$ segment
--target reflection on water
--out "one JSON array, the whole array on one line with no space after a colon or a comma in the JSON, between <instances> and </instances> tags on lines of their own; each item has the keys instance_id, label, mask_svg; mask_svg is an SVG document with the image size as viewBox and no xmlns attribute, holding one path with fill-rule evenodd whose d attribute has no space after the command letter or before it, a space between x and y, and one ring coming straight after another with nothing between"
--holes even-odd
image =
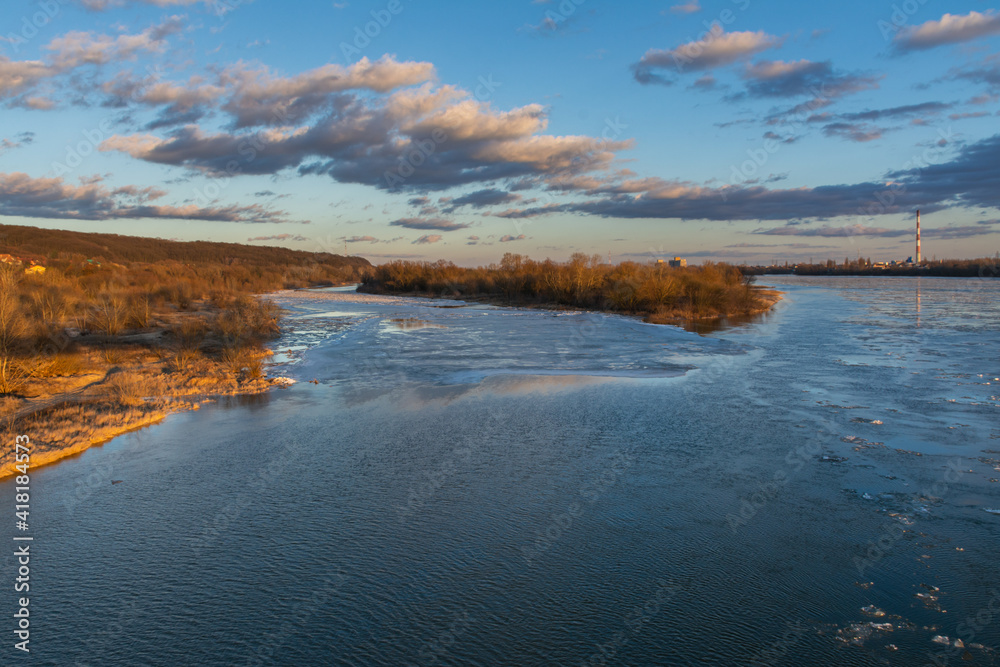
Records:
<instances>
[{"instance_id":1,"label":"reflection on water","mask_svg":"<svg viewBox=\"0 0 1000 667\"><path fill-rule=\"evenodd\" d=\"M39 626L38 664L361 665L689 665L712 664L859 665L996 664L1000 622L978 623L972 637L966 620L1000 605L996 550L1000 537L1000 492L999 283L922 279L919 330L912 281L767 278L788 294L782 307L760 322L702 335L602 314L507 310L479 305L444 310L427 301L327 292L281 296L292 324L275 348L298 350L274 371L319 383L208 405L32 474L32 528L43 550L32 579L32 616ZM402 333L392 320L416 320L441 327ZM10 549L3 566L16 568ZM12 498L11 479L0 490Z\"/></svg>"},{"instance_id":2,"label":"reflection on water","mask_svg":"<svg viewBox=\"0 0 1000 667\"><path fill-rule=\"evenodd\" d=\"M756 315L690 320L679 320L676 324L688 331L702 335L713 334L731 329L762 323L767 320L769 313L761 313Z\"/></svg>"},{"instance_id":3,"label":"reflection on water","mask_svg":"<svg viewBox=\"0 0 1000 667\"><path fill-rule=\"evenodd\" d=\"M391 327L403 332L412 331L417 331L427 329L441 329L446 328L442 325L417 318L392 318L386 322Z\"/></svg>"}]
</instances>

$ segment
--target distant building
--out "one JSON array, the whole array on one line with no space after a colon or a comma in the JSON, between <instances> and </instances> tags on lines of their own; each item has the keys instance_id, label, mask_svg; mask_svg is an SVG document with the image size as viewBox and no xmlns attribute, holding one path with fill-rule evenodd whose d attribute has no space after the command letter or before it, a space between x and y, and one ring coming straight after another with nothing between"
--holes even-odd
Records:
<instances>
[{"instance_id":1,"label":"distant building","mask_svg":"<svg viewBox=\"0 0 1000 667\"><path fill-rule=\"evenodd\" d=\"M687 263L686 259L679 257L675 257L669 261L669 267L686 267Z\"/></svg>"}]
</instances>

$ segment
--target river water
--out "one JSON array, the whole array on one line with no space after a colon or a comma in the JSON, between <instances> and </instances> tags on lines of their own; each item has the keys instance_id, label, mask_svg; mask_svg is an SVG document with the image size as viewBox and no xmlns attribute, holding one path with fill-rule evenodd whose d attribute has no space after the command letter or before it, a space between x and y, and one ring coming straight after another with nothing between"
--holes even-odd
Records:
<instances>
[{"instance_id":1,"label":"river water","mask_svg":"<svg viewBox=\"0 0 1000 667\"><path fill-rule=\"evenodd\" d=\"M964 279L781 278L761 278L785 292L784 300L762 320L705 336L610 315L505 309L440 301L372 297L336 290L279 294L289 316L270 371L299 381L265 396L214 402L32 474L31 663L42 665L704 665L988 665L1000 663L1000 513L1000 440L1000 281ZM13 583L16 565L8 546L3 570ZM7 620L5 655L12 655L14 621ZM14 613L15 595L5 583L4 609ZM13 507L14 481L0 485ZM13 517L2 533L12 545Z\"/></svg>"}]
</instances>

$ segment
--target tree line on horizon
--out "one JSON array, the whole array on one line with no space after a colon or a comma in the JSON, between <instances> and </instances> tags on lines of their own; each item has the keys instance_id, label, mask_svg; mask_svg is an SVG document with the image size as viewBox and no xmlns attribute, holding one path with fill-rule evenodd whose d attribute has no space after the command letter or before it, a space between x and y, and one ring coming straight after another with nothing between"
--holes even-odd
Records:
<instances>
[{"instance_id":1,"label":"tree line on horizon","mask_svg":"<svg viewBox=\"0 0 1000 667\"><path fill-rule=\"evenodd\" d=\"M851 259L846 257L841 264L831 259L818 263L801 263L791 264L786 262L784 266L743 266L741 270L755 275L770 274L820 275L901 276L966 277L1000 277L1000 256L969 259L938 259L924 260L918 265L901 263L887 266L877 266L868 258Z\"/></svg>"}]
</instances>

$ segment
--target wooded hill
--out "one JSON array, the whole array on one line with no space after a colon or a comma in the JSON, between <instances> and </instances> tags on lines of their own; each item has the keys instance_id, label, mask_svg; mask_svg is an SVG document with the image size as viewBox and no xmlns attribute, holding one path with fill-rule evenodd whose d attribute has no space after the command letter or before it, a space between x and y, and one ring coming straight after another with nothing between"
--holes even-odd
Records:
<instances>
[{"instance_id":1,"label":"wooded hill","mask_svg":"<svg viewBox=\"0 0 1000 667\"><path fill-rule=\"evenodd\" d=\"M101 263L113 262L121 264L169 261L205 264L240 264L263 267L319 264L325 268L362 270L372 265L362 257L345 256L322 252L317 253L270 246L255 246L233 243L199 241L187 242L112 234L92 233L46 229L26 226L0 225L0 253L33 259L42 263L52 259L91 259Z\"/></svg>"}]
</instances>

